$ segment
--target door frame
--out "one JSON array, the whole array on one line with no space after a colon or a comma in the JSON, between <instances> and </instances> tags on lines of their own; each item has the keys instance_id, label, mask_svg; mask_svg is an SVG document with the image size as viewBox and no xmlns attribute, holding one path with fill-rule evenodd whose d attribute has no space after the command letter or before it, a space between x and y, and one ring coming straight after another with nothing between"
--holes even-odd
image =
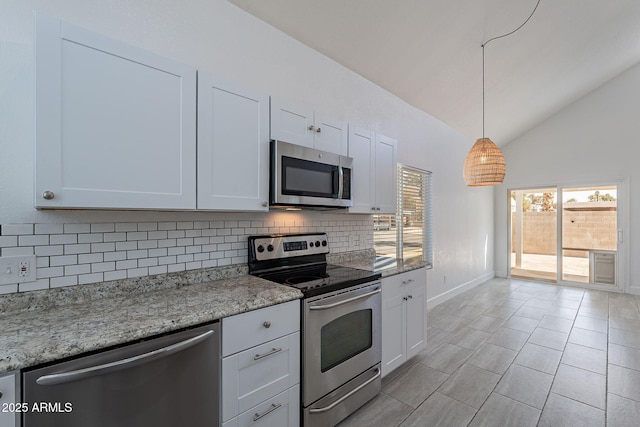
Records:
<instances>
[{"instance_id":1,"label":"door frame","mask_svg":"<svg viewBox=\"0 0 640 427\"><path fill-rule=\"evenodd\" d=\"M629 213L630 199L629 187L630 177L621 178L617 177L605 180L565 182L543 185L510 186L506 190L507 234L506 256L507 262L506 277L512 279L511 272L512 222L511 217L511 192L555 188L557 197L557 212L562 213L562 193L565 188L611 186L617 186L617 225L618 241L616 255L616 282L615 286L567 281L562 279L562 238L563 232L562 215L556 215L557 225L557 240L556 244L557 254L556 285L578 287L606 291L630 292L629 275L629 254L630 217ZM518 277L517 279L528 280Z\"/></svg>"}]
</instances>

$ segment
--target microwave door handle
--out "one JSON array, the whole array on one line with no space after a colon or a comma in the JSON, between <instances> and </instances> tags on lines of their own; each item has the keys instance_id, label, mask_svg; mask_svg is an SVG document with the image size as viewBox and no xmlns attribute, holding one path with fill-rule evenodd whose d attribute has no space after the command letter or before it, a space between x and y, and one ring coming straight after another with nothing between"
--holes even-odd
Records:
<instances>
[{"instance_id":1,"label":"microwave door handle","mask_svg":"<svg viewBox=\"0 0 640 427\"><path fill-rule=\"evenodd\" d=\"M342 166L338 166L338 182L339 180L338 187L338 193L337 197L338 199L342 199L344 188L344 174Z\"/></svg>"}]
</instances>

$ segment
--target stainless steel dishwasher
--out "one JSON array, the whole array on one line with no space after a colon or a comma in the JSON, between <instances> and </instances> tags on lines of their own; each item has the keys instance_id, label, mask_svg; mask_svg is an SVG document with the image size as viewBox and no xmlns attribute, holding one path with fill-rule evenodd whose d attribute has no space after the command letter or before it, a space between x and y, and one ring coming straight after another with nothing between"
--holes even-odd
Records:
<instances>
[{"instance_id":1,"label":"stainless steel dishwasher","mask_svg":"<svg viewBox=\"0 0 640 427\"><path fill-rule=\"evenodd\" d=\"M23 427L110 427L119 426L133 427L218 426L219 420L220 322L211 324L139 342L103 352L32 370L23 372L23 402L28 403L29 410L23 414Z\"/></svg>"}]
</instances>

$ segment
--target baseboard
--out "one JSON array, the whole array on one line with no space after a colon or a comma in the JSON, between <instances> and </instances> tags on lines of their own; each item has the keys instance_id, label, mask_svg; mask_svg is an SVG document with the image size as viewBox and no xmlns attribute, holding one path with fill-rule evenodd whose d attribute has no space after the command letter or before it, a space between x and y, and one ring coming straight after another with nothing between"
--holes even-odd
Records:
<instances>
[{"instance_id":1,"label":"baseboard","mask_svg":"<svg viewBox=\"0 0 640 427\"><path fill-rule=\"evenodd\" d=\"M635 295L640 295L640 287L638 286L631 286L629 289L629 293Z\"/></svg>"},{"instance_id":2,"label":"baseboard","mask_svg":"<svg viewBox=\"0 0 640 427\"><path fill-rule=\"evenodd\" d=\"M494 271L490 271L474 279L438 295L427 300L427 309L430 309L472 288L493 278L496 277Z\"/></svg>"}]
</instances>

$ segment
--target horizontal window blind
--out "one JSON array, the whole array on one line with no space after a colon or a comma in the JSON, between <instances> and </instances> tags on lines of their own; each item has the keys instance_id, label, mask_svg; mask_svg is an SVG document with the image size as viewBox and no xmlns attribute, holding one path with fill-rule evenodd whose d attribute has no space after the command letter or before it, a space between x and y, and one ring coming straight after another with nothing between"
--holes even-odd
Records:
<instances>
[{"instance_id":1,"label":"horizontal window blind","mask_svg":"<svg viewBox=\"0 0 640 427\"><path fill-rule=\"evenodd\" d=\"M374 215L374 241L377 255L397 258L406 263L425 261L430 268L433 264L432 223L432 173L416 168L403 165L398 165L397 194L397 211L395 216L383 215ZM395 237L395 242L391 242L391 237Z\"/></svg>"}]
</instances>

